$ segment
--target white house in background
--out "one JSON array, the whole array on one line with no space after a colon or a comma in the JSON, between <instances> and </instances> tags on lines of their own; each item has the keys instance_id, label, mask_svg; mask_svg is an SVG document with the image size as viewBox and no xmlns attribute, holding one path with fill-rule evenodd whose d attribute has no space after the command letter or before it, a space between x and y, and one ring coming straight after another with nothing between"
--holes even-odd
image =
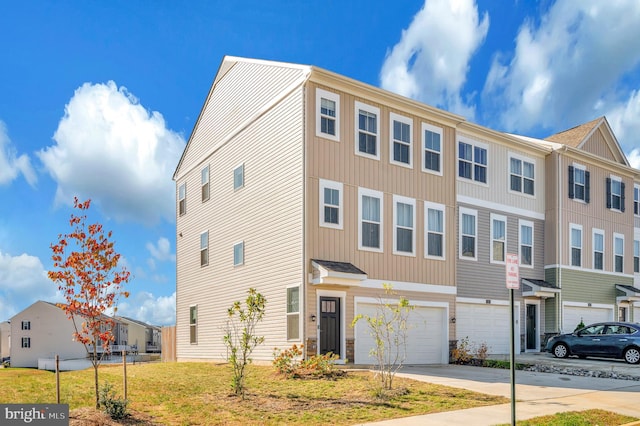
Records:
<instances>
[{"instance_id":1,"label":"white house in background","mask_svg":"<svg viewBox=\"0 0 640 426\"><path fill-rule=\"evenodd\" d=\"M117 322L128 325L128 345L132 346L132 348L136 348L137 352L141 353L160 352L161 342L161 331L159 327L153 326L141 321L126 317L116 317Z\"/></svg>"},{"instance_id":2,"label":"white house in background","mask_svg":"<svg viewBox=\"0 0 640 426\"><path fill-rule=\"evenodd\" d=\"M2 359L10 356L10 338L11 334L10 323L9 321L0 322L0 359Z\"/></svg>"},{"instance_id":3,"label":"white house in background","mask_svg":"<svg viewBox=\"0 0 640 426\"><path fill-rule=\"evenodd\" d=\"M69 320L65 312L55 304L43 301L37 301L10 319L10 328L11 338L10 347L11 367L38 367L38 358L54 358L57 354L61 360L86 359L86 350L81 343L73 341L73 335L74 329L73 322Z\"/></svg>"}]
</instances>

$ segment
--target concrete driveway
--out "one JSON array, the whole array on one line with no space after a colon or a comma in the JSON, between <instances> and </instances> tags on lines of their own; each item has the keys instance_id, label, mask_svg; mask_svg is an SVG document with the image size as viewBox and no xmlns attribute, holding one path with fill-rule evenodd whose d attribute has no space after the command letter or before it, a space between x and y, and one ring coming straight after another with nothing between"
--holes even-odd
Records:
<instances>
[{"instance_id":1,"label":"concrete driveway","mask_svg":"<svg viewBox=\"0 0 640 426\"><path fill-rule=\"evenodd\" d=\"M640 381L589 377L551 373L516 371L516 420L524 420L539 416L567 411L579 411L598 408L640 418ZM511 398L510 370L452 365L440 366L405 366L398 375L418 380L472 390L478 392ZM398 419L374 423L378 425L471 425L478 426L505 423L509 424L511 420L511 404L500 405ZM591 369L596 367L600 372L608 369L619 370L621 374L630 374L640 377L640 365L631 365L610 360L582 360L575 358L556 360L550 354L524 354L516 356L516 362L520 363L531 357L539 364L559 362L567 368Z\"/></svg>"}]
</instances>

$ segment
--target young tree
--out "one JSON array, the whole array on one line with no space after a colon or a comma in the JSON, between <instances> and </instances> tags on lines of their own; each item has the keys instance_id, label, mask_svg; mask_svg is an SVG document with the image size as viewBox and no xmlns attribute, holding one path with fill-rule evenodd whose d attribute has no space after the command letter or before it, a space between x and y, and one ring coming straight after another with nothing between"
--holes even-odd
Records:
<instances>
[{"instance_id":1,"label":"young tree","mask_svg":"<svg viewBox=\"0 0 640 426\"><path fill-rule=\"evenodd\" d=\"M244 400L245 392L245 385L246 367L251 361L250 356L256 346L264 342L264 336L259 337L255 335L255 330L257 323L261 321L265 312L266 299L253 288L249 288L244 309L240 301L236 301L228 310L228 314L229 318L226 325L226 332L223 338L224 343L227 348L227 358L233 368L232 385L235 394L241 396Z\"/></svg>"},{"instance_id":2,"label":"young tree","mask_svg":"<svg viewBox=\"0 0 640 426\"><path fill-rule=\"evenodd\" d=\"M369 334L373 337L375 345L370 351L370 355L375 358L380 387L379 394L383 394L387 390L391 390L396 372L401 368L406 358L406 345L409 327L407 321L410 311L414 308L403 295L396 300L388 300L387 298L396 295L391 286L383 283L385 294L379 297L374 315L357 315L352 322L352 326L356 325L358 321L365 320L368 327Z\"/></svg>"},{"instance_id":3,"label":"young tree","mask_svg":"<svg viewBox=\"0 0 640 426\"><path fill-rule=\"evenodd\" d=\"M129 281L130 273L123 267L118 266L120 255L114 249L114 242L110 241L112 234L110 230L107 234L100 223L88 224L86 213L90 206L90 200L79 202L78 198L74 196L74 208L79 210L78 216L72 213L70 222L71 232L58 235L58 243L51 245L53 265L53 270L48 272L49 279L56 283L66 299L66 304L59 304L73 323L75 329L73 339L83 344L92 362L94 369L96 408L99 408L98 368L101 361L97 351L98 344L108 351L109 343L115 340L112 331L115 321L105 314L115 310L118 296L128 297L128 292L123 290L123 285Z\"/></svg>"}]
</instances>

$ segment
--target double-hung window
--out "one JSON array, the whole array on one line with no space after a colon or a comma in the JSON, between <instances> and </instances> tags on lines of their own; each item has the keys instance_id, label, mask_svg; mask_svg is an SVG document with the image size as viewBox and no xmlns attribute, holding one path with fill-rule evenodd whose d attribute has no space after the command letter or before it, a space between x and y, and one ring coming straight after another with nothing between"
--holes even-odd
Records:
<instances>
[{"instance_id":1,"label":"double-hung window","mask_svg":"<svg viewBox=\"0 0 640 426\"><path fill-rule=\"evenodd\" d=\"M244 264L244 241L242 241L233 245L233 265L235 266L239 266Z\"/></svg>"},{"instance_id":2,"label":"double-hung window","mask_svg":"<svg viewBox=\"0 0 640 426\"><path fill-rule=\"evenodd\" d=\"M499 215L491 213L491 220L490 228L491 236L491 244L490 249L491 263L497 263L504 264L506 257L506 228L507 220L506 216Z\"/></svg>"},{"instance_id":3,"label":"double-hung window","mask_svg":"<svg viewBox=\"0 0 640 426\"><path fill-rule=\"evenodd\" d=\"M445 228L445 205L439 204L424 201L425 221L425 230L426 234L425 239L425 257L439 259L443 260L445 257L445 240L444 236Z\"/></svg>"},{"instance_id":4,"label":"double-hung window","mask_svg":"<svg viewBox=\"0 0 640 426\"><path fill-rule=\"evenodd\" d=\"M477 260L477 211L465 208L460 208L460 240L459 245L460 249L459 254L460 258L467 259Z\"/></svg>"},{"instance_id":5,"label":"double-hung window","mask_svg":"<svg viewBox=\"0 0 640 426\"><path fill-rule=\"evenodd\" d=\"M414 199L393 195L394 209L394 254L411 255L415 255L415 201Z\"/></svg>"},{"instance_id":6,"label":"double-hung window","mask_svg":"<svg viewBox=\"0 0 640 426\"><path fill-rule=\"evenodd\" d=\"M606 207L610 209L619 211L624 213L625 209L625 185L620 178L613 176L606 178L606 184L607 194Z\"/></svg>"},{"instance_id":7,"label":"double-hung window","mask_svg":"<svg viewBox=\"0 0 640 426\"><path fill-rule=\"evenodd\" d=\"M186 183L183 183L179 185L178 189L179 211L179 215L181 216L185 214L186 212Z\"/></svg>"},{"instance_id":8,"label":"double-hung window","mask_svg":"<svg viewBox=\"0 0 640 426\"><path fill-rule=\"evenodd\" d=\"M390 113L390 142L390 153L391 163L408 167L411 167L413 163L412 132L413 123L411 119L394 113Z\"/></svg>"},{"instance_id":9,"label":"double-hung window","mask_svg":"<svg viewBox=\"0 0 640 426\"><path fill-rule=\"evenodd\" d=\"M31 330L30 321L22 321L21 325L21 329L24 330Z\"/></svg>"},{"instance_id":10,"label":"double-hung window","mask_svg":"<svg viewBox=\"0 0 640 426\"><path fill-rule=\"evenodd\" d=\"M201 172L201 186L202 202L207 201L210 197L210 187L209 183L210 177L209 167L208 165L202 169Z\"/></svg>"},{"instance_id":11,"label":"double-hung window","mask_svg":"<svg viewBox=\"0 0 640 426\"><path fill-rule=\"evenodd\" d=\"M519 236L520 258L520 265L529 266L533 267L534 263L533 255L534 251L534 241L533 236L534 226L533 222L523 220L519 220Z\"/></svg>"},{"instance_id":12,"label":"double-hung window","mask_svg":"<svg viewBox=\"0 0 640 426\"><path fill-rule=\"evenodd\" d=\"M234 190L238 190L242 188L244 185L244 164L241 164L235 168L233 172L233 176Z\"/></svg>"},{"instance_id":13,"label":"double-hung window","mask_svg":"<svg viewBox=\"0 0 640 426\"><path fill-rule=\"evenodd\" d=\"M31 338L29 337L22 337L21 342L21 347L24 348L30 348L31 346Z\"/></svg>"},{"instance_id":14,"label":"double-hung window","mask_svg":"<svg viewBox=\"0 0 640 426\"><path fill-rule=\"evenodd\" d=\"M299 285L294 287L288 287L287 290L287 338L289 340L296 340L300 338L300 332L299 334L300 325L299 314L300 310L299 305L300 305L299 298Z\"/></svg>"},{"instance_id":15,"label":"double-hung window","mask_svg":"<svg viewBox=\"0 0 640 426\"><path fill-rule=\"evenodd\" d=\"M593 229L593 269L598 270L604 270L604 252L605 248L604 244L604 231L597 229Z\"/></svg>"},{"instance_id":16,"label":"double-hung window","mask_svg":"<svg viewBox=\"0 0 640 426\"><path fill-rule=\"evenodd\" d=\"M640 216L640 186L636 185L634 185L634 215L638 216L639 214Z\"/></svg>"},{"instance_id":17,"label":"double-hung window","mask_svg":"<svg viewBox=\"0 0 640 426\"><path fill-rule=\"evenodd\" d=\"M624 235L615 233L614 236L614 271L620 273L624 272Z\"/></svg>"},{"instance_id":18,"label":"double-hung window","mask_svg":"<svg viewBox=\"0 0 640 426\"><path fill-rule=\"evenodd\" d=\"M423 160L422 171L429 172L442 175L442 138L443 132L442 128L436 127L422 122L422 134Z\"/></svg>"},{"instance_id":19,"label":"double-hung window","mask_svg":"<svg viewBox=\"0 0 640 426\"><path fill-rule=\"evenodd\" d=\"M590 201L590 172L586 170L585 166L573 163L575 164L569 166L568 171L569 182L568 195L570 199L581 200L587 203Z\"/></svg>"},{"instance_id":20,"label":"double-hung window","mask_svg":"<svg viewBox=\"0 0 640 426\"><path fill-rule=\"evenodd\" d=\"M355 139L356 143L355 150L355 154L377 159L380 159L379 144L379 122L380 110L378 108L355 101L355 121L356 125L355 134Z\"/></svg>"},{"instance_id":21,"label":"double-hung window","mask_svg":"<svg viewBox=\"0 0 640 426\"><path fill-rule=\"evenodd\" d=\"M190 315L189 319L190 331L190 343L192 344L196 344L197 342L197 325L198 313L198 309L197 305L192 305L194 306L190 306Z\"/></svg>"},{"instance_id":22,"label":"double-hung window","mask_svg":"<svg viewBox=\"0 0 640 426\"><path fill-rule=\"evenodd\" d=\"M343 194L342 190L343 186L342 183L320 179L319 184L319 194L320 198L319 202L320 210L319 209L320 226L341 229L343 228L343 210L342 206Z\"/></svg>"},{"instance_id":23,"label":"double-hung window","mask_svg":"<svg viewBox=\"0 0 640 426\"><path fill-rule=\"evenodd\" d=\"M510 156L510 191L519 192L529 195L534 195L535 163L531 160L527 160L514 156Z\"/></svg>"},{"instance_id":24,"label":"double-hung window","mask_svg":"<svg viewBox=\"0 0 640 426\"><path fill-rule=\"evenodd\" d=\"M487 148L479 143L464 139L466 140L460 140L458 146L458 176L462 178L482 183L487 183L487 169L488 165Z\"/></svg>"},{"instance_id":25,"label":"double-hung window","mask_svg":"<svg viewBox=\"0 0 640 426\"><path fill-rule=\"evenodd\" d=\"M379 251L383 251L383 193L365 188L359 188L358 200L359 220L359 249L364 250Z\"/></svg>"},{"instance_id":26,"label":"double-hung window","mask_svg":"<svg viewBox=\"0 0 640 426\"><path fill-rule=\"evenodd\" d=\"M335 141L339 141L340 125L340 98L338 94L326 91L318 88L316 91L316 109L317 113L316 122L316 135L325 138L330 139Z\"/></svg>"},{"instance_id":27,"label":"double-hung window","mask_svg":"<svg viewBox=\"0 0 640 426\"><path fill-rule=\"evenodd\" d=\"M634 256L633 260L634 266L634 273L640 273L640 240L634 240Z\"/></svg>"},{"instance_id":28,"label":"double-hung window","mask_svg":"<svg viewBox=\"0 0 640 426\"><path fill-rule=\"evenodd\" d=\"M582 267L582 226L574 224L570 224L570 255L571 259L570 262L571 266Z\"/></svg>"},{"instance_id":29,"label":"double-hung window","mask_svg":"<svg viewBox=\"0 0 640 426\"><path fill-rule=\"evenodd\" d=\"M206 231L200 234L200 262L201 266L207 266L209 261L208 244L209 241L208 236L208 231Z\"/></svg>"}]
</instances>

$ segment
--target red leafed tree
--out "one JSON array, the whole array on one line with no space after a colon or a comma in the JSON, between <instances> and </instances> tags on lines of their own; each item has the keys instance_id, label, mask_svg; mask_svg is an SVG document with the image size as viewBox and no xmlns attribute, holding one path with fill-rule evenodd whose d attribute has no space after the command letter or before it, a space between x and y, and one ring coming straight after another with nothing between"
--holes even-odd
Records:
<instances>
[{"instance_id":1,"label":"red leafed tree","mask_svg":"<svg viewBox=\"0 0 640 426\"><path fill-rule=\"evenodd\" d=\"M74 208L79 211L78 215L72 213L70 221L71 232L58 235L59 242L51 245L53 265L53 270L48 272L49 278L56 284L66 299L66 304L58 304L73 322L75 330L73 339L83 343L94 368L96 408L99 408L98 370L102 357L97 354L99 345L108 353L110 343L114 340L113 329L115 322L107 313L117 310L116 304L119 296L128 297L128 292L123 290L123 285L129 281L130 273L123 267L118 266L120 255L114 249L111 230L105 234L101 223L88 224L86 212L90 206L90 200L79 202L78 198L74 196Z\"/></svg>"}]
</instances>

